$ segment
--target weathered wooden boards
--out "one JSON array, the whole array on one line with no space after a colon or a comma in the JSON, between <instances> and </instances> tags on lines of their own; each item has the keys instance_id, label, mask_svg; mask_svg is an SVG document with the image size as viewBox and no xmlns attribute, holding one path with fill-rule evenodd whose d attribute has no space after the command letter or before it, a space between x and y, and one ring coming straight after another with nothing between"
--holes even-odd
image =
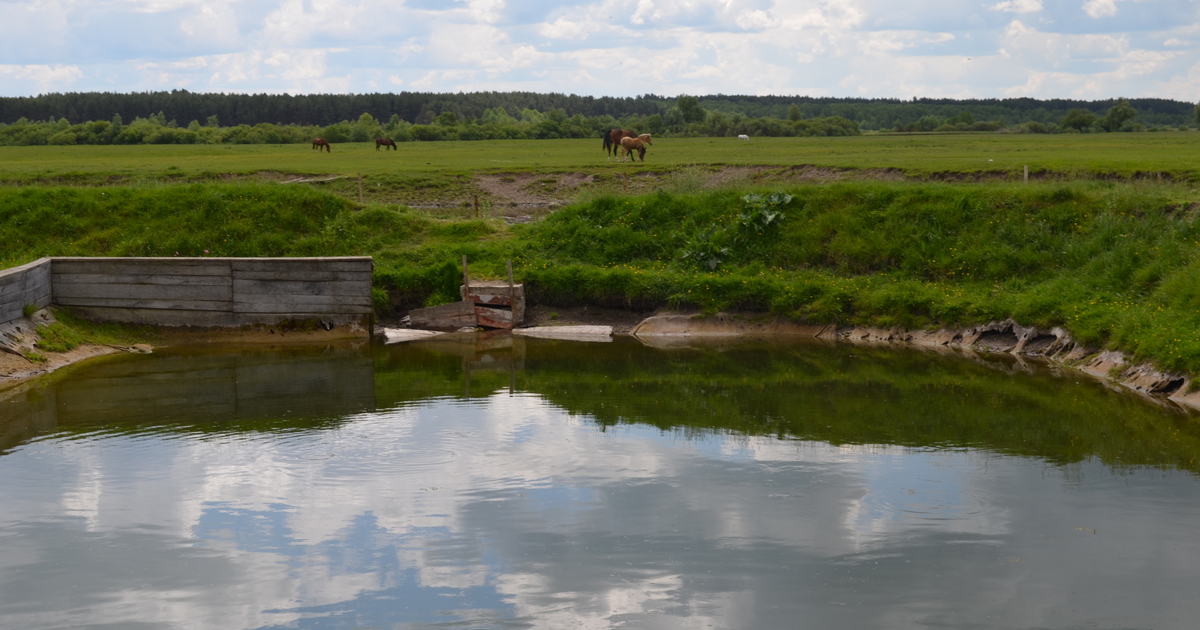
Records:
<instances>
[{"instance_id":1,"label":"weathered wooden boards","mask_svg":"<svg viewBox=\"0 0 1200 630\"><path fill-rule=\"evenodd\" d=\"M512 329L523 320L525 303L523 286L502 281L485 281L473 280L459 288L463 301L434 307L413 310L409 312L410 323L415 328L434 330L457 330L464 327L481 327L504 329Z\"/></svg>"},{"instance_id":2,"label":"weathered wooden boards","mask_svg":"<svg viewBox=\"0 0 1200 630\"><path fill-rule=\"evenodd\" d=\"M286 320L318 320L328 327L367 320L372 313L371 280L373 265L370 257L331 258L54 258L51 265L53 303L74 308L94 319L174 326L238 326L250 324L273 324Z\"/></svg>"},{"instance_id":3,"label":"weathered wooden boards","mask_svg":"<svg viewBox=\"0 0 1200 630\"><path fill-rule=\"evenodd\" d=\"M452 331L465 327L475 327L477 323L474 304L467 301L461 301L448 304L409 311L410 324L416 329Z\"/></svg>"},{"instance_id":4,"label":"weathered wooden boards","mask_svg":"<svg viewBox=\"0 0 1200 630\"><path fill-rule=\"evenodd\" d=\"M525 303L524 290L523 285L502 281L489 281L473 280L460 288L463 299L474 304L478 325L493 328L511 329L523 322Z\"/></svg>"},{"instance_id":5,"label":"weathered wooden boards","mask_svg":"<svg viewBox=\"0 0 1200 630\"><path fill-rule=\"evenodd\" d=\"M25 306L32 304L39 308L47 306L51 303L51 258L44 258L18 267L0 271L0 323L5 323L22 317Z\"/></svg>"}]
</instances>

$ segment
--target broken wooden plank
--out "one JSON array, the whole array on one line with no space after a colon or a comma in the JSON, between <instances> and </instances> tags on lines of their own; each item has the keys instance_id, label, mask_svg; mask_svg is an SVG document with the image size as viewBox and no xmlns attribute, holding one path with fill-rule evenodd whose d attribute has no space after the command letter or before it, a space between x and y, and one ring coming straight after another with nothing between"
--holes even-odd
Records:
<instances>
[{"instance_id":1,"label":"broken wooden plank","mask_svg":"<svg viewBox=\"0 0 1200 630\"><path fill-rule=\"evenodd\" d=\"M456 330L463 327L473 327L477 325L476 314L474 304L468 301L462 301L433 307L411 310L409 314L411 324L414 328L438 330Z\"/></svg>"},{"instance_id":2,"label":"broken wooden plank","mask_svg":"<svg viewBox=\"0 0 1200 630\"><path fill-rule=\"evenodd\" d=\"M508 329L513 329L513 314L511 310L481 306L476 303L474 309L478 324L477 325L491 328Z\"/></svg>"}]
</instances>

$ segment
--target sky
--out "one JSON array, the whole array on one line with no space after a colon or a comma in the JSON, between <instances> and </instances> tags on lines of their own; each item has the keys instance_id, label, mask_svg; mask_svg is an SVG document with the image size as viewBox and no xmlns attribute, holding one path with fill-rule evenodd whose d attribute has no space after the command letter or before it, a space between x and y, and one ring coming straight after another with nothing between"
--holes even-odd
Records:
<instances>
[{"instance_id":1,"label":"sky","mask_svg":"<svg viewBox=\"0 0 1200 630\"><path fill-rule=\"evenodd\" d=\"M0 0L6 35L0 41L0 96L16 96L69 91L141 91L182 89L201 92L312 93L526 91L608 96L700 94L765 94L852 97L1014 97L1103 99L1119 96L1200 100L1200 0L796 0L523 0Z\"/></svg>"}]
</instances>

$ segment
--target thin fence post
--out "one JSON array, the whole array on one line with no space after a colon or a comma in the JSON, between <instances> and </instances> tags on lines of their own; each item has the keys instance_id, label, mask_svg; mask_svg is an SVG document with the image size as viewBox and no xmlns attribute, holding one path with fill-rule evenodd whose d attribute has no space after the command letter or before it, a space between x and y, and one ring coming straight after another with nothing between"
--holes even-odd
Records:
<instances>
[{"instance_id":1,"label":"thin fence post","mask_svg":"<svg viewBox=\"0 0 1200 630\"><path fill-rule=\"evenodd\" d=\"M463 280L462 299L467 301L469 294L469 282L468 263L467 256L463 254L462 259Z\"/></svg>"}]
</instances>

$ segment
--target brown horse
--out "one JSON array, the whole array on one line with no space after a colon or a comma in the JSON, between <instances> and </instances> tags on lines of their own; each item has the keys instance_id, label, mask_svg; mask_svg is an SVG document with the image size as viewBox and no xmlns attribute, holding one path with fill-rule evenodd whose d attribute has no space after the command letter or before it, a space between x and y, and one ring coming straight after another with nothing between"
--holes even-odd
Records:
<instances>
[{"instance_id":1,"label":"brown horse","mask_svg":"<svg viewBox=\"0 0 1200 630\"><path fill-rule=\"evenodd\" d=\"M643 134L636 137L625 137L620 140L620 144L625 152L623 157L628 158L632 160L631 156L635 150L643 163L646 150L646 146L652 145L651 138L651 134Z\"/></svg>"},{"instance_id":2,"label":"brown horse","mask_svg":"<svg viewBox=\"0 0 1200 630\"><path fill-rule=\"evenodd\" d=\"M312 148L319 152L323 149L328 152L331 152L331 147L329 142L322 138L314 138L312 141Z\"/></svg>"},{"instance_id":3,"label":"brown horse","mask_svg":"<svg viewBox=\"0 0 1200 630\"><path fill-rule=\"evenodd\" d=\"M398 150L398 149L394 141L388 138L376 138L376 150L378 151L381 146L385 147L385 151L389 148L393 150Z\"/></svg>"},{"instance_id":4,"label":"brown horse","mask_svg":"<svg viewBox=\"0 0 1200 630\"><path fill-rule=\"evenodd\" d=\"M632 138L638 136L635 132L628 130L614 128L605 133L603 139L603 148L606 153L606 162L614 157L619 158L620 144L623 138Z\"/></svg>"}]
</instances>

